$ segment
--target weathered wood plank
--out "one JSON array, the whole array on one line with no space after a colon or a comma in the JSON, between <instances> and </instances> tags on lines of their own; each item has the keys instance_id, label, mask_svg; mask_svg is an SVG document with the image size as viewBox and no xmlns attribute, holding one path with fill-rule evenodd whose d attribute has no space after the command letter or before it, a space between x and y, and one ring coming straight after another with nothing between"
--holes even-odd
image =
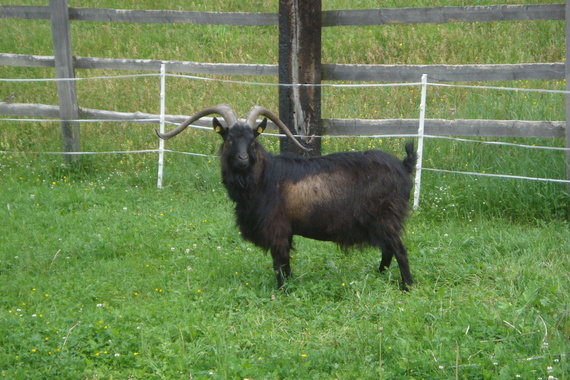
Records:
<instances>
[{"instance_id":1,"label":"weathered wood plank","mask_svg":"<svg viewBox=\"0 0 570 380\"><path fill-rule=\"evenodd\" d=\"M4 53L0 53L0 66L27 67L48 67L55 68L55 58L52 56L46 56L30 55L20 54Z\"/></svg>"},{"instance_id":2,"label":"weathered wood plank","mask_svg":"<svg viewBox=\"0 0 570 380\"><path fill-rule=\"evenodd\" d=\"M24 6L4 5L0 5L0 18L27 19L50 19L50 13L49 6Z\"/></svg>"},{"instance_id":3,"label":"weathered wood plank","mask_svg":"<svg viewBox=\"0 0 570 380\"><path fill-rule=\"evenodd\" d=\"M321 19L322 7L321 0L301 1L279 0L279 84L302 84L319 85L321 81ZM295 134L304 136L321 135L321 86L280 86L278 90L279 98L279 117L288 128ZM287 152L304 153L291 140L284 138L280 142L280 152ZM311 156L318 156L321 152L321 140L316 140L312 147Z\"/></svg>"},{"instance_id":4,"label":"weathered wood plank","mask_svg":"<svg viewBox=\"0 0 570 380\"><path fill-rule=\"evenodd\" d=\"M140 112L123 112L100 110L79 107L79 119L97 120L108 121L113 120L129 122L144 122L159 123L160 115ZM59 106L53 105L18 103L8 103L0 102L0 114L5 115L39 118L47 118L60 119ZM181 123L189 117L184 115L165 115L165 121L172 123ZM212 127L212 118L201 118L192 125L196 125Z\"/></svg>"},{"instance_id":5,"label":"weathered wood plank","mask_svg":"<svg viewBox=\"0 0 570 380\"><path fill-rule=\"evenodd\" d=\"M530 63L528 64L504 64L482 65L365 65L323 64L323 80L350 81L406 82L418 82L423 74L427 74L429 82L499 81L531 80L540 79L564 79L565 63Z\"/></svg>"},{"instance_id":6,"label":"weathered wood plank","mask_svg":"<svg viewBox=\"0 0 570 380\"><path fill-rule=\"evenodd\" d=\"M469 136L502 137L544 138L560 138L564 136L565 130L563 123L548 121L497 120L435 120L433 119L426 122L425 133L438 136Z\"/></svg>"},{"instance_id":7,"label":"weathered wood plank","mask_svg":"<svg viewBox=\"0 0 570 380\"><path fill-rule=\"evenodd\" d=\"M354 65L322 64L322 80L351 81L404 82L417 82L423 73L427 73L430 82L502 81L542 79L565 79L565 63L532 63L531 64L473 65ZM80 57L75 57L75 67L79 69L108 69L159 72L161 62L166 62L167 72L172 73L216 75L276 76L278 72L278 65L195 63L197 62L129 59L115 59ZM54 57L0 53L0 65L9 66L36 67L55 67Z\"/></svg>"},{"instance_id":8,"label":"weathered wood plank","mask_svg":"<svg viewBox=\"0 0 570 380\"><path fill-rule=\"evenodd\" d=\"M542 4L540 5L507 5L456 7L404 8L388 8L357 10L336 10L323 12L323 26L378 25L394 23L420 23L475 22L519 20L564 20L565 4ZM215 24L240 25L274 26L278 24L278 15L270 13L210 12L174 11L155 10L151 11L87 8L70 8L69 12L71 20L118 22ZM50 19L49 7L0 5L0 18L39 19Z\"/></svg>"},{"instance_id":9,"label":"weathered wood plank","mask_svg":"<svg viewBox=\"0 0 570 380\"><path fill-rule=\"evenodd\" d=\"M37 118L49 118L60 119L59 106L39 104L17 103L10 103L0 102L0 114L4 115L15 116L19 116Z\"/></svg>"},{"instance_id":10,"label":"weathered wood plank","mask_svg":"<svg viewBox=\"0 0 570 380\"><path fill-rule=\"evenodd\" d=\"M565 122L553 121L530 121L508 120L475 120L459 119L455 120L435 119L425 119L425 134L437 136L477 136L500 137L518 137L563 138L565 134ZM414 119L371 120L352 119L323 119L325 135L412 135L417 134L419 120Z\"/></svg>"},{"instance_id":11,"label":"weathered wood plank","mask_svg":"<svg viewBox=\"0 0 570 380\"><path fill-rule=\"evenodd\" d=\"M459 119L455 120L435 119L425 119L425 134L439 136L478 136L513 137L565 138L565 121L537 121L483 120ZM383 119L378 120L362 119L322 119L323 125L323 135L357 135L361 136L380 135L416 135L419 121L415 119ZM28 117L59 118L59 107L51 105L15 103L6 103L0 102L0 115L7 115ZM139 112L119 112L80 108L80 119L133 121L146 119L153 123L159 123L159 115ZM190 117L185 115L165 115L165 121L173 123L180 123ZM203 118L192 124L211 128L212 118ZM274 131L278 130L270 121L267 129Z\"/></svg>"},{"instance_id":12,"label":"weathered wood plank","mask_svg":"<svg viewBox=\"0 0 570 380\"><path fill-rule=\"evenodd\" d=\"M278 65L248 64L237 64L225 63L221 64L211 63L203 63L179 61L170 61L139 59L112 59L98 58L76 57L76 67L80 69L107 69L124 70L147 71L159 72L161 63L165 63L167 73L193 74L222 75L270 76L276 76L278 71Z\"/></svg>"},{"instance_id":13,"label":"weathered wood plank","mask_svg":"<svg viewBox=\"0 0 570 380\"><path fill-rule=\"evenodd\" d=\"M120 22L139 23L159 23L163 24L180 23L207 25L229 25L252 26L273 26L277 25L278 14L269 13L220 12L171 11L167 10L136 10L93 8L69 8L69 19L77 21ZM35 6L22 6L0 5L0 18L35 19L50 19L49 7Z\"/></svg>"},{"instance_id":14,"label":"weathered wood plank","mask_svg":"<svg viewBox=\"0 0 570 380\"><path fill-rule=\"evenodd\" d=\"M433 23L466 22L510 21L519 20L564 20L565 4L544 4L542 5L506 5L484 6L449 7L411 8L391 8L323 11L323 26L348 26L377 25L403 23Z\"/></svg>"},{"instance_id":15,"label":"weathered wood plank","mask_svg":"<svg viewBox=\"0 0 570 380\"><path fill-rule=\"evenodd\" d=\"M159 72L161 63L165 62L168 73L194 74L223 75L269 76L277 76L278 72L278 65L250 64L230 64L202 63L182 61L168 61L145 59L115 59L84 57L75 57L74 61L76 69L107 69L137 71L146 71ZM48 56L26 55L6 53L0 53L0 65L5 66L28 67L55 67L55 62L54 57Z\"/></svg>"},{"instance_id":16,"label":"weathered wood plank","mask_svg":"<svg viewBox=\"0 0 570 380\"><path fill-rule=\"evenodd\" d=\"M67 10L68 6L67 0L50 0L50 5L52 37L55 61L56 77L59 79L71 79L75 77L74 72L69 21ZM79 139L80 127L78 122L70 122L66 120L74 120L78 119L78 110L75 81L58 81L57 85L60 108L63 152L79 152L81 148ZM77 156L65 155L63 159L70 162L79 158Z\"/></svg>"},{"instance_id":17,"label":"weathered wood plank","mask_svg":"<svg viewBox=\"0 0 570 380\"><path fill-rule=\"evenodd\" d=\"M114 9L79 8L70 8L70 18L73 20L94 21L117 22L142 23L159 23L163 24L176 23L183 23L205 25L229 25L252 26L272 26L277 25L277 14L267 13L220 12L171 11L167 10L136 10Z\"/></svg>"}]
</instances>

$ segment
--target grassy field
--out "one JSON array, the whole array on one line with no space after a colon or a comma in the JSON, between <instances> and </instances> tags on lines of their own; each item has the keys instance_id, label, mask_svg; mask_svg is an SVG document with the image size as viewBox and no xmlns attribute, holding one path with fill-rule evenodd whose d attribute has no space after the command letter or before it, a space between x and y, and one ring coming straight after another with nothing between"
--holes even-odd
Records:
<instances>
[{"instance_id":1,"label":"grassy field","mask_svg":"<svg viewBox=\"0 0 570 380\"><path fill-rule=\"evenodd\" d=\"M242 240L233 225L231 206L218 180L218 165L203 158L176 157L168 160L168 185L162 191L155 188L154 156L110 160L114 168L102 165L100 157L78 172L62 169L58 158L2 156L2 216L1 257L2 297L0 313L0 369L7 378L351 378L453 378L457 372L461 378L543 378L568 376L569 301L570 233L564 220L520 222L463 211L470 216L435 217L434 211L423 211L411 216L405 239L417 285L409 294L399 291L397 267L382 275L375 272L380 254L371 250L346 254L332 245L298 238L293 261L294 277L288 284L286 293L276 292L269 256ZM441 199L439 207L454 208Z\"/></svg>"},{"instance_id":2,"label":"grassy field","mask_svg":"<svg viewBox=\"0 0 570 380\"><path fill-rule=\"evenodd\" d=\"M0 376L9 379L43 378L48 379L451 379L570 379L570 199L565 185L427 172L423 174L421 209L410 216L405 239L416 284L411 292L401 293L397 266L382 275L376 272L381 253L368 249L346 253L331 244L296 238L293 275L284 292L276 291L270 256L242 240L233 222L232 205L219 181L218 137L210 131L192 130L167 143L170 149L208 155L204 157L167 154L164 189L156 189L156 154L86 155L78 165L66 166L58 155L0 154ZM347 63L503 63L564 61L564 21L478 24L414 25L326 29L323 36L324 61ZM82 23L72 23L74 54L81 56L170 59L209 62L277 63L277 28L250 28ZM425 166L453 170L564 178L564 155L560 152L440 140L426 141ZM565 120L563 96L458 88L431 88L427 117L545 120ZM323 95L323 117L417 118L419 90L411 88L326 89ZM214 103L227 102L244 114L255 103L277 110L277 92L274 87L235 85L168 78L167 113L184 115ZM77 88L81 107L134 112L158 112L158 78L80 81ZM82 147L86 152L156 148L152 125L82 123ZM60 151L59 123L0 122L0 150L24 152ZM49 21L0 20L3 35L0 51L51 56ZM277 1L238 2L234 1L191 2L125 1L70 2L70 6L122 8L276 12ZM0 98L16 92L18 102L58 104L54 83L2 83ZM403 156L402 139L324 138L324 152L378 148ZM52 70L0 67L0 78L50 78ZM492 85L526 88L564 89L563 81L519 81ZM373 8L376 1L346 2L324 1L324 9ZM483 5L495 2L439 1L411 1L405 6ZM564 140L508 139L503 141L532 145L564 146ZM278 140L268 135L259 138L270 151L278 151ZM77 71L79 77L114 75L118 72ZM46 2L18 1L20 5ZM257 81L261 78L230 78Z\"/></svg>"}]
</instances>

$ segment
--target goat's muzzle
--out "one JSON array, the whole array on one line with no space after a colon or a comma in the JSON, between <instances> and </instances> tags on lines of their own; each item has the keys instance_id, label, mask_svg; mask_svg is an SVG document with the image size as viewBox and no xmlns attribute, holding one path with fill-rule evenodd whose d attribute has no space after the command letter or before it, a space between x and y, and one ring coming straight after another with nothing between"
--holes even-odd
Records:
<instances>
[{"instance_id":1,"label":"goat's muzzle","mask_svg":"<svg viewBox=\"0 0 570 380\"><path fill-rule=\"evenodd\" d=\"M246 153L238 153L235 155L234 166L239 170L243 170L247 169L250 164L250 159L248 154Z\"/></svg>"}]
</instances>

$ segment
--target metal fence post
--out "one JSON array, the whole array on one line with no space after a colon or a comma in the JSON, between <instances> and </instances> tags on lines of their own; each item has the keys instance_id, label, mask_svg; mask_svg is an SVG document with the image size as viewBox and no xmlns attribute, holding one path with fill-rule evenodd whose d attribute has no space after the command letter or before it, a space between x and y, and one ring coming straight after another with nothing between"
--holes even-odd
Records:
<instances>
[{"instance_id":1,"label":"metal fence post","mask_svg":"<svg viewBox=\"0 0 570 380\"><path fill-rule=\"evenodd\" d=\"M422 166L423 155L424 135L425 114L426 110L427 74L423 74L421 80L422 88L420 110L419 122L418 131L418 143L417 152L418 158L416 168L414 191L413 209L416 210L419 208L420 191L421 186Z\"/></svg>"},{"instance_id":2,"label":"metal fence post","mask_svg":"<svg viewBox=\"0 0 570 380\"><path fill-rule=\"evenodd\" d=\"M566 62L565 66L566 84L566 91L570 91L570 0L566 0L566 9L565 13L566 19ZM566 152L566 179L570 181L570 94L566 94L566 148L568 149ZM570 183L567 187L570 193Z\"/></svg>"},{"instance_id":3,"label":"metal fence post","mask_svg":"<svg viewBox=\"0 0 570 380\"><path fill-rule=\"evenodd\" d=\"M166 75L165 64L162 62L160 72L160 132L163 133L165 132L165 99L166 93L165 89L166 83ZM164 151L165 141L159 138L158 159L158 165L157 186L159 189L162 188L163 175L164 161Z\"/></svg>"}]
</instances>

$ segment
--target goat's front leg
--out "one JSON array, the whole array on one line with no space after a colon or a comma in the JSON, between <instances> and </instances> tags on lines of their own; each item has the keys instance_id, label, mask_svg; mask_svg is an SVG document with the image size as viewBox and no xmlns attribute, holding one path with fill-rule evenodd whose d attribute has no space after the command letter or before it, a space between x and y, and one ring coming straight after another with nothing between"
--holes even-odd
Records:
<instances>
[{"instance_id":1,"label":"goat's front leg","mask_svg":"<svg viewBox=\"0 0 570 380\"><path fill-rule=\"evenodd\" d=\"M277 282L277 288L283 288L285 278L289 278L291 275L290 261L290 257L291 239L278 242L271 246L271 253L273 261L273 268L276 276Z\"/></svg>"},{"instance_id":2,"label":"goat's front leg","mask_svg":"<svg viewBox=\"0 0 570 380\"><path fill-rule=\"evenodd\" d=\"M379 268L379 272L383 272L390 268L393 256L393 252L386 249L382 249L382 257L381 262Z\"/></svg>"},{"instance_id":3,"label":"goat's front leg","mask_svg":"<svg viewBox=\"0 0 570 380\"><path fill-rule=\"evenodd\" d=\"M382 256L379 268L379 272L383 272L389 269L390 266L394 255L394 250L383 240L382 240L378 243L374 244L374 247L375 246L381 250Z\"/></svg>"}]
</instances>

